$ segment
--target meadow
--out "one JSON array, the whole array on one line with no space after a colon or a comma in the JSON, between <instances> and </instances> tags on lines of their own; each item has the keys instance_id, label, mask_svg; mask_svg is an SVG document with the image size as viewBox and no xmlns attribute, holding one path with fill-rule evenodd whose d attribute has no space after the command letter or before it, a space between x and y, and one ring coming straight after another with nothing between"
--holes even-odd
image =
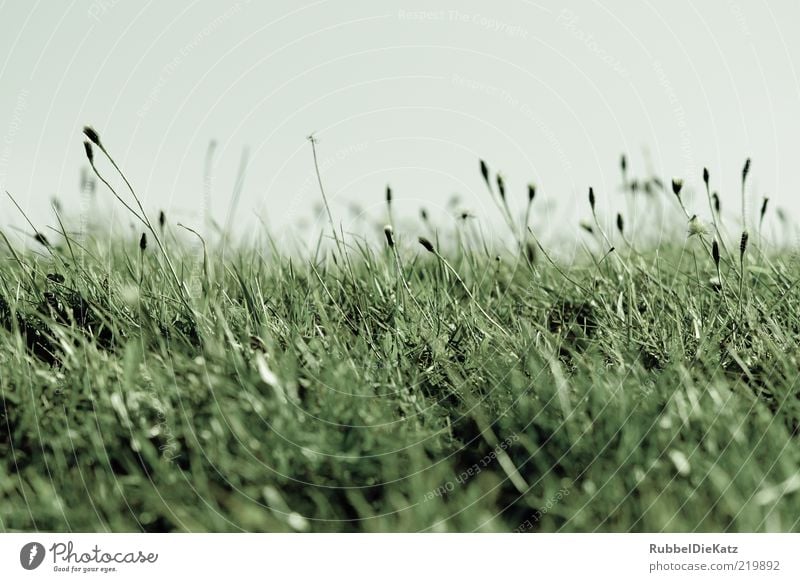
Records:
<instances>
[{"instance_id":1,"label":"meadow","mask_svg":"<svg viewBox=\"0 0 800 582\"><path fill-rule=\"evenodd\" d=\"M594 191L588 191L580 256L565 262L532 228L542 196L532 185L526 193L506 192L504 181L483 161L475 167L508 227L508 244L494 249L466 213L444 232L423 212L415 231L392 220L392 193L386 190L387 227L362 238L343 233L321 189L330 228L306 257L282 252L268 236L261 245L225 247L146 209L94 130L86 128L86 154L101 183L98 193L124 206L142 233L134 238L75 237L57 208L51 231L30 224L31 245L3 234L0 273L0 531L277 531L390 532L800 531L800 388L798 384L800 269L794 249L766 242L759 225L770 210L765 200L759 215L730 218L706 171L699 195L689 200L682 182L632 177L623 157L620 201L634 196L664 206L677 234L656 242L631 235L630 215L600 206ZM743 203L747 192L749 160L741 170ZM189 251L188 239L201 246L200 256Z\"/></svg>"}]
</instances>

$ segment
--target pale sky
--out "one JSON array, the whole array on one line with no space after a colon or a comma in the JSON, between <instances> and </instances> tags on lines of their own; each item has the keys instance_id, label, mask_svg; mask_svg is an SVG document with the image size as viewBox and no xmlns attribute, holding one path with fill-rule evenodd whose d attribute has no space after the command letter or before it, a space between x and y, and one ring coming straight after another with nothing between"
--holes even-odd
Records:
<instances>
[{"instance_id":1,"label":"pale sky","mask_svg":"<svg viewBox=\"0 0 800 582\"><path fill-rule=\"evenodd\" d=\"M740 170L745 157L753 158L751 211L756 214L762 195L791 212L800 211L800 81L798 77L800 4L796 0L680 1L430 1L413 3L380 1L148 2L126 0L0 1L0 187L11 192L39 227L55 224L48 206L55 192L75 223L94 215L128 224L122 209L100 185L95 201L80 194L80 174L85 164L80 127L92 123L155 215L159 209L206 234L205 213L223 223L232 198L242 151L250 152L234 226L241 233L267 225L277 235L303 235L322 225L311 209L320 202L307 135L317 134L323 175L336 217L346 230L361 233L371 228L351 215L353 202L382 224L385 186L392 185L398 214L415 218L421 205L441 224L447 224L447 201L458 192L462 207L493 222L500 217L488 198L478 170L478 157L504 173L510 196L523 205L527 182L538 185L537 219L546 229L572 229L587 213L586 190L593 185L601 208L620 209L618 159L626 151L634 173L649 165L664 178L685 177L688 188L700 189L702 168L708 166L726 209L738 206ZM0 203L0 227L23 226L6 196ZM204 195L205 160L211 140L215 140L209 196Z\"/></svg>"}]
</instances>

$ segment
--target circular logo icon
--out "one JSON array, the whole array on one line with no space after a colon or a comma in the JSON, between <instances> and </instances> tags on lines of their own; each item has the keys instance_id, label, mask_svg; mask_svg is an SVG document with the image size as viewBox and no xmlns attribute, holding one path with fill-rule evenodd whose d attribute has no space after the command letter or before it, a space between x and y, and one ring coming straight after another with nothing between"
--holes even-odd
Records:
<instances>
[{"instance_id":1,"label":"circular logo icon","mask_svg":"<svg viewBox=\"0 0 800 582\"><path fill-rule=\"evenodd\" d=\"M45 549L43 545L37 542L30 542L23 546L20 552L20 562L23 568L27 570L33 570L40 566L45 557Z\"/></svg>"}]
</instances>

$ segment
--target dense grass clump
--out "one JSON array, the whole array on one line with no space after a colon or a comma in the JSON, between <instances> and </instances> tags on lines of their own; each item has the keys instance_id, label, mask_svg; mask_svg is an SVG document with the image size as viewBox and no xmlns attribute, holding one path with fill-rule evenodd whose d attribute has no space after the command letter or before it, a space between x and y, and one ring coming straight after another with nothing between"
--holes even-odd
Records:
<instances>
[{"instance_id":1,"label":"dense grass clump","mask_svg":"<svg viewBox=\"0 0 800 582\"><path fill-rule=\"evenodd\" d=\"M0 357L0 524L4 530L218 530L411 531L778 530L799 530L798 363L797 266L777 258L748 276L742 317L731 287L708 284L717 268L694 253L671 251L569 270L570 283L552 266L527 270L512 262L462 252L449 258L453 273L428 252L400 245L377 252L364 249L346 268L242 252L224 264L211 260L188 310L174 295L157 257L132 243L111 248L104 259L69 262L60 248L47 257L24 255L2 266ZM401 269L392 251L401 247Z\"/></svg>"},{"instance_id":2,"label":"dense grass clump","mask_svg":"<svg viewBox=\"0 0 800 582\"><path fill-rule=\"evenodd\" d=\"M0 278L0 530L115 531L800 531L800 389L798 385L800 268L788 251L769 252L752 240L746 249L718 244L715 233L697 229L687 241L650 250L635 248L619 218L620 249L613 249L596 216L596 198L590 194L596 249L570 267L562 266L507 212L517 250L500 253L385 228L385 243L369 245L339 237L316 257L302 260L253 247L220 253L210 244L198 258L173 236L162 214L155 230L140 207L146 234L130 239L76 241L65 234L35 252L16 250L7 239ZM505 183L500 208L508 207Z\"/></svg>"}]
</instances>

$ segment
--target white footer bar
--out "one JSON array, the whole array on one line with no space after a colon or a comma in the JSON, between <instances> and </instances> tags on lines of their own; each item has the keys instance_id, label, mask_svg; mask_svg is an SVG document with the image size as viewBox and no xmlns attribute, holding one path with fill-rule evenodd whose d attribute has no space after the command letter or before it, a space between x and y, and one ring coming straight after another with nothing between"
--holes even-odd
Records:
<instances>
[{"instance_id":1,"label":"white footer bar","mask_svg":"<svg viewBox=\"0 0 800 582\"><path fill-rule=\"evenodd\" d=\"M800 580L800 534L50 534L0 534L0 580L159 580L177 576L200 576L204 579L239 579L356 581L491 580L654 580L752 580L765 581Z\"/></svg>"}]
</instances>

